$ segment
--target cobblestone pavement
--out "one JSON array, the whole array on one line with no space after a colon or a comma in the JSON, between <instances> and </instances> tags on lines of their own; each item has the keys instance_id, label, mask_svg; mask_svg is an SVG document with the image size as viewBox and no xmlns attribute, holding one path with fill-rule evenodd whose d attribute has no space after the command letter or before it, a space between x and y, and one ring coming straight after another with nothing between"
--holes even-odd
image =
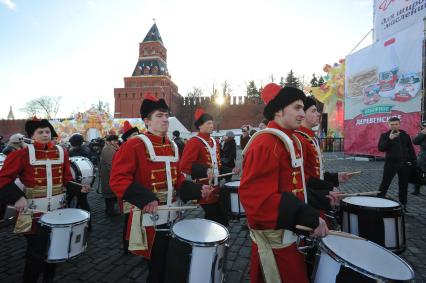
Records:
<instances>
[{"instance_id":1,"label":"cobblestone pavement","mask_svg":"<svg viewBox=\"0 0 426 283\"><path fill-rule=\"evenodd\" d=\"M141 257L123 254L121 241L122 221L122 216L107 217L104 212L104 203L102 197L95 192L91 192L88 197L92 208L93 230L90 234L87 251L80 257L72 261L58 264L56 282L144 282L147 275L147 264ZM412 266L416 273L418 282L426 282L426 260L424 235L426 235L426 191L417 197L411 194L412 188L409 188L408 207L409 212L406 217L407 250L400 255ZM340 153L325 154L326 167L331 171L354 171L363 170L362 174L356 176L349 182L341 186L341 190L348 192L358 192L378 189L381 180L383 161L356 161L351 158L346 158ZM249 282L248 265L251 245L245 225L245 220L231 222L229 229L230 235L230 247L227 265L227 282ZM24 237L11 234L12 226L0 227L0 282L20 282L24 265L24 252L26 243ZM397 179L396 177L389 190L388 197L397 198ZM202 211L198 209L186 217L202 217Z\"/></svg>"}]
</instances>

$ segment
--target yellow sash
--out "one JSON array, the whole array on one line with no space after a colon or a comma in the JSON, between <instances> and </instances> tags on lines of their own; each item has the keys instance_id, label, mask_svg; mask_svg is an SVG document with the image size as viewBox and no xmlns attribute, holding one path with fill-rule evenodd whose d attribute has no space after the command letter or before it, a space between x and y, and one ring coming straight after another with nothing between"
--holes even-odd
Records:
<instances>
[{"instance_id":1,"label":"yellow sash","mask_svg":"<svg viewBox=\"0 0 426 283\"><path fill-rule=\"evenodd\" d=\"M287 247L293 243L283 244L283 237L286 230L281 229L277 230L256 230L250 228L250 236L253 242L258 246L258 250L261 266L262 272L266 283L282 283L278 268L272 249L279 249Z\"/></svg>"},{"instance_id":2,"label":"yellow sash","mask_svg":"<svg viewBox=\"0 0 426 283\"><path fill-rule=\"evenodd\" d=\"M145 227L142 226L142 223L143 213L138 209L132 211L132 220L129 241L129 245L128 250L130 251L143 250L148 250L148 244L147 233Z\"/></svg>"}]
</instances>

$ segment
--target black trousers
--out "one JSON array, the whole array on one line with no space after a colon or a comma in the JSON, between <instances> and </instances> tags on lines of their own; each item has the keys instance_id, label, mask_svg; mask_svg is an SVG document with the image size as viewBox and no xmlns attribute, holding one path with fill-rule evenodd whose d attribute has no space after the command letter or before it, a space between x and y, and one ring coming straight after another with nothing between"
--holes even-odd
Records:
<instances>
[{"instance_id":1,"label":"black trousers","mask_svg":"<svg viewBox=\"0 0 426 283\"><path fill-rule=\"evenodd\" d=\"M203 204L201 205L205 213L205 219L211 220L221 224L225 226L229 226L228 219L228 212L225 205L218 201L218 202L211 204Z\"/></svg>"},{"instance_id":2,"label":"black trousers","mask_svg":"<svg viewBox=\"0 0 426 283\"><path fill-rule=\"evenodd\" d=\"M52 282L55 275L56 269L56 264L50 263L45 262L47 255L50 229L46 227L41 227L39 224L38 227L37 234L25 235L27 242L26 258L25 269L23 279L23 283L33 283L37 282L40 273L43 273L43 282Z\"/></svg>"},{"instance_id":3,"label":"black trousers","mask_svg":"<svg viewBox=\"0 0 426 283\"><path fill-rule=\"evenodd\" d=\"M410 174L410 167L407 165L398 165L386 163L385 162L382 180L379 190L382 192L378 195L383 197L385 197L391 183L393 179L396 174L398 175L399 196L399 200L403 205L407 205L407 194L408 182Z\"/></svg>"},{"instance_id":4,"label":"black trousers","mask_svg":"<svg viewBox=\"0 0 426 283\"><path fill-rule=\"evenodd\" d=\"M123 227L122 244L123 242L123 250L126 254L128 252L129 242L130 241L126 240L127 229L129 217L129 213L125 213L127 214L124 214Z\"/></svg>"},{"instance_id":5,"label":"black trousers","mask_svg":"<svg viewBox=\"0 0 426 283\"><path fill-rule=\"evenodd\" d=\"M67 206L70 207L75 196L77 199L77 203L75 207L80 208L89 212L90 212L90 207L88 202L87 195L89 193L80 193L82 192L76 193L72 191L68 191L67 194L66 201L67 199Z\"/></svg>"},{"instance_id":6,"label":"black trousers","mask_svg":"<svg viewBox=\"0 0 426 283\"><path fill-rule=\"evenodd\" d=\"M174 238L170 238L169 232L160 231L162 232L157 232L155 238L151 253L151 257L148 263L149 274L147 279L147 283L186 283L188 278L189 273L190 259L191 259L190 254L192 250L191 246L185 243L181 242ZM168 225L161 225L156 228L168 228Z\"/></svg>"}]
</instances>

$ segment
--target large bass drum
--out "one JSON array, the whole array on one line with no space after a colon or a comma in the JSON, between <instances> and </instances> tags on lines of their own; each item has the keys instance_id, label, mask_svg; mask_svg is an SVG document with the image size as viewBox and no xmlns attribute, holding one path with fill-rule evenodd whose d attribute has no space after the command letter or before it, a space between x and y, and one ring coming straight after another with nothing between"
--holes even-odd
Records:
<instances>
[{"instance_id":1,"label":"large bass drum","mask_svg":"<svg viewBox=\"0 0 426 283\"><path fill-rule=\"evenodd\" d=\"M229 236L229 232L224 226L213 221L202 219L189 219L180 221L174 224L171 230L172 236L184 244L189 245L192 249L189 267L187 281L189 283L217 283L224 282L224 269L226 264L227 244L226 246Z\"/></svg>"},{"instance_id":2,"label":"large bass drum","mask_svg":"<svg viewBox=\"0 0 426 283\"><path fill-rule=\"evenodd\" d=\"M70 157L71 169L71 173L74 180L75 181L84 185L87 185L92 186L95 180L94 167L92 163L88 158L80 156L76 156L74 157Z\"/></svg>"}]
</instances>

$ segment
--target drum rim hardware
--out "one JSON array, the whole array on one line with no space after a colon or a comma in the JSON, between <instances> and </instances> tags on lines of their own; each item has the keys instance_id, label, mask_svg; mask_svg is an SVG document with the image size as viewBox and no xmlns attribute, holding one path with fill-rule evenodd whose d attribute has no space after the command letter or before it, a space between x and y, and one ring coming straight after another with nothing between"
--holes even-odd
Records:
<instances>
[{"instance_id":1,"label":"drum rim hardware","mask_svg":"<svg viewBox=\"0 0 426 283\"><path fill-rule=\"evenodd\" d=\"M191 246L204 247L216 247L221 245L225 243L229 240L230 235L228 229L223 225L214 221L213 221L206 219L197 218L193 218L191 219L187 219L180 221L177 222L173 224L170 230L171 236L181 241L191 245ZM201 220L210 222L220 226L225 229L226 233L226 237L224 239L216 241L208 242L201 242L189 240L182 237L178 235L174 232L173 227L177 224L183 221L193 221L196 220Z\"/></svg>"},{"instance_id":2,"label":"drum rim hardware","mask_svg":"<svg viewBox=\"0 0 426 283\"><path fill-rule=\"evenodd\" d=\"M91 216L90 212L81 209L71 208L65 208L68 209L77 210L81 210L86 213L87 213L88 218L75 222L66 223L56 224L49 223L42 220L44 215L39 218L39 222L42 226L53 227L63 228L66 227L70 227L70 225L76 226L81 224L90 220ZM59 210L64 210L62 209L58 209L58 210L46 212L45 215L52 212L56 212Z\"/></svg>"},{"instance_id":3,"label":"drum rim hardware","mask_svg":"<svg viewBox=\"0 0 426 283\"><path fill-rule=\"evenodd\" d=\"M396 280L399 282L414 282L412 281L415 277L415 273L411 266L403 259L392 252L381 246L373 242L366 239L364 240L374 245L379 248L384 249L394 256L398 258L402 264L404 264L409 270L414 278L406 280L401 280L393 278L388 278L381 275L375 274L353 264L347 260L344 259L335 252L329 248L325 242L323 237L318 243L320 248L321 253L323 251L329 255L333 259L338 263L345 267L349 268L353 270L370 278L378 280L382 280L385 282L393 282Z\"/></svg>"},{"instance_id":4,"label":"drum rim hardware","mask_svg":"<svg viewBox=\"0 0 426 283\"><path fill-rule=\"evenodd\" d=\"M384 199L395 202L398 205L391 207L377 207L361 205L350 203L342 199L341 203L341 207L342 205L357 209L361 208L367 210L375 211L379 211L384 212L382 211L387 211L391 212L400 209L398 208L402 205L400 202L393 199L388 198L380 197L381 198L379 199ZM375 198L379 198L376 196L363 196L361 197ZM356 197L358 196L353 196Z\"/></svg>"}]
</instances>

